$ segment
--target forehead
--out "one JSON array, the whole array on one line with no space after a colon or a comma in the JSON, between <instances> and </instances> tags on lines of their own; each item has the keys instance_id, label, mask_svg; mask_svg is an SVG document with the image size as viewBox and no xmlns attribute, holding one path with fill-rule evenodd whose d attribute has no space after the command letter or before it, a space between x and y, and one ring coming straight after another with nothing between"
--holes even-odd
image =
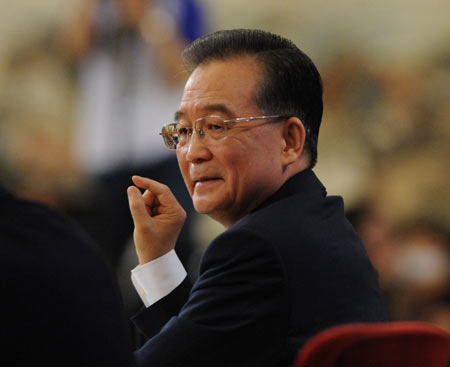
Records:
<instances>
[{"instance_id":1,"label":"forehead","mask_svg":"<svg viewBox=\"0 0 450 367\"><path fill-rule=\"evenodd\" d=\"M225 60L212 61L204 65L198 66L193 72L186 83L177 117L188 115L190 119L200 117L206 113L215 112L231 117L244 116L259 112L255 104L255 96L260 84L261 74L261 68L257 61L250 57L247 56Z\"/></svg>"}]
</instances>

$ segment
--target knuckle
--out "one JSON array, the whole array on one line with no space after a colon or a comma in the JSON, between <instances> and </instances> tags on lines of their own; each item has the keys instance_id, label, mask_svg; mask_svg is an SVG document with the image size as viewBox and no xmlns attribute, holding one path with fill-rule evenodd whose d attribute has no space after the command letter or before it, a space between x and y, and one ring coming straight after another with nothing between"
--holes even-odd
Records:
<instances>
[{"instance_id":1,"label":"knuckle","mask_svg":"<svg viewBox=\"0 0 450 367\"><path fill-rule=\"evenodd\" d=\"M184 220L186 219L187 215L186 211L183 209L181 209L180 213L180 217Z\"/></svg>"},{"instance_id":2,"label":"knuckle","mask_svg":"<svg viewBox=\"0 0 450 367\"><path fill-rule=\"evenodd\" d=\"M152 230L146 225L142 224L138 224L135 226L135 230L140 234L143 236L147 236L151 234L152 234Z\"/></svg>"},{"instance_id":3,"label":"knuckle","mask_svg":"<svg viewBox=\"0 0 450 367\"><path fill-rule=\"evenodd\" d=\"M161 189L163 189L165 191L170 191L169 187L166 185L161 183L160 186L161 184Z\"/></svg>"},{"instance_id":4,"label":"knuckle","mask_svg":"<svg viewBox=\"0 0 450 367\"><path fill-rule=\"evenodd\" d=\"M183 224L186 219L187 215L185 211L182 208L177 214L177 222L181 224Z\"/></svg>"}]
</instances>

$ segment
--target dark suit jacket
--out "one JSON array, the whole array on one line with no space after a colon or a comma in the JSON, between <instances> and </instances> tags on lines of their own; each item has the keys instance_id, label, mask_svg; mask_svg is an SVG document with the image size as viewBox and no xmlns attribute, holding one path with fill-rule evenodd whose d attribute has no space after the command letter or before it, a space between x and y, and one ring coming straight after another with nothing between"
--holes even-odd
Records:
<instances>
[{"instance_id":1,"label":"dark suit jacket","mask_svg":"<svg viewBox=\"0 0 450 367\"><path fill-rule=\"evenodd\" d=\"M0 345L2 360L9 366L51 366L78 367L129 366L133 364L128 327L122 309L120 296L112 273L93 245L67 220L45 206L16 198L0 188Z\"/></svg>"},{"instance_id":2,"label":"dark suit jacket","mask_svg":"<svg viewBox=\"0 0 450 367\"><path fill-rule=\"evenodd\" d=\"M344 215L343 200L339 197L327 197L325 189L310 169L291 178L284 186L257 209L219 236L209 245L202 258L199 278L192 288L190 295L186 293L187 283L183 284L166 297L137 316L135 321L150 339L137 353L138 361L144 366L246 366L290 366L299 348L314 334L333 325L363 321L385 321L386 315L377 276L362 244Z\"/></svg>"}]
</instances>

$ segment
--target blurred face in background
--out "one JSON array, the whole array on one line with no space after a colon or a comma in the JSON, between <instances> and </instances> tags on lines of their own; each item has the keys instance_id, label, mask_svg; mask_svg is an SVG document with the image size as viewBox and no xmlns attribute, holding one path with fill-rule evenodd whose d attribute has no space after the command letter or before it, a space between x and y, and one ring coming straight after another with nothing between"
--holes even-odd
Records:
<instances>
[{"instance_id":1,"label":"blurred face in background","mask_svg":"<svg viewBox=\"0 0 450 367\"><path fill-rule=\"evenodd\" d=\"M448 251L448 244L443 237L437 233L425 228L417 228L416 230L412 230L400 236L397 246L396 260L394 265L396 281L409 291L414 298L421 301L437 299L443 296L448 292L450 285L450 255Z\"/></svg>"},{"instance_id":2,"label":"blurred face in background","mask_svg":"<svg viewBox=\"0 0 450 367\"><path fill-rule=\"evenodd\" d=\"M122 17L124 23L128 25L137 25L146 14L148 10L152 4L152 0L115 0L119 7L120 13Z\"/></svg>"}]
</instances>

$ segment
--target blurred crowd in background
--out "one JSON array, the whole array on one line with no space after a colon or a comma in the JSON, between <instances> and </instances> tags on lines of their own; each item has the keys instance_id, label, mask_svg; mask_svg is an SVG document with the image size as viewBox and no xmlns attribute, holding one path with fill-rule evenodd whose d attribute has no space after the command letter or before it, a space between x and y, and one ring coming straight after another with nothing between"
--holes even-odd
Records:
<instances>
[{"instance_id":1,"label":"blurred crowd in background","mask_svg":"<svg viewBox=\"0 0 450 367\"><path fill-rule=\"evenodd\" d=\"M392 320L425 320L450 330L450 27L440 14L448 14L450 4L437 0L426 2L426 11L415 1L381 1L377 7L366 10L365 2L346 0L336 15L320 1L289 1L277 7L269 1L251 1L245 6L234 1L168 0L72 0L62 3L56 0L17 2L0 0L0 183L21 196L44 202L71 217L92 236L117 274L127 311L130 315L140 305L129 280L129 272L136 264L132 241L132 225L125 194L132 174L146 175L168 184L190 215L176 248L191 275L195 277L198 258L210 239L224 229L194 213L178 172L174 154L166 150L158 133L163 124L170 122L177 107L185 79L179 56L184 45L202 34L219 29L242 27L265 29L289 37L314 59L323 77L325 111L319 142L319 158L316 171L331 194L340 194L345 198L347 215L359 233L378 272ZM416 30L426 25L426 31Z\"/></svg>"}]
</instances>

